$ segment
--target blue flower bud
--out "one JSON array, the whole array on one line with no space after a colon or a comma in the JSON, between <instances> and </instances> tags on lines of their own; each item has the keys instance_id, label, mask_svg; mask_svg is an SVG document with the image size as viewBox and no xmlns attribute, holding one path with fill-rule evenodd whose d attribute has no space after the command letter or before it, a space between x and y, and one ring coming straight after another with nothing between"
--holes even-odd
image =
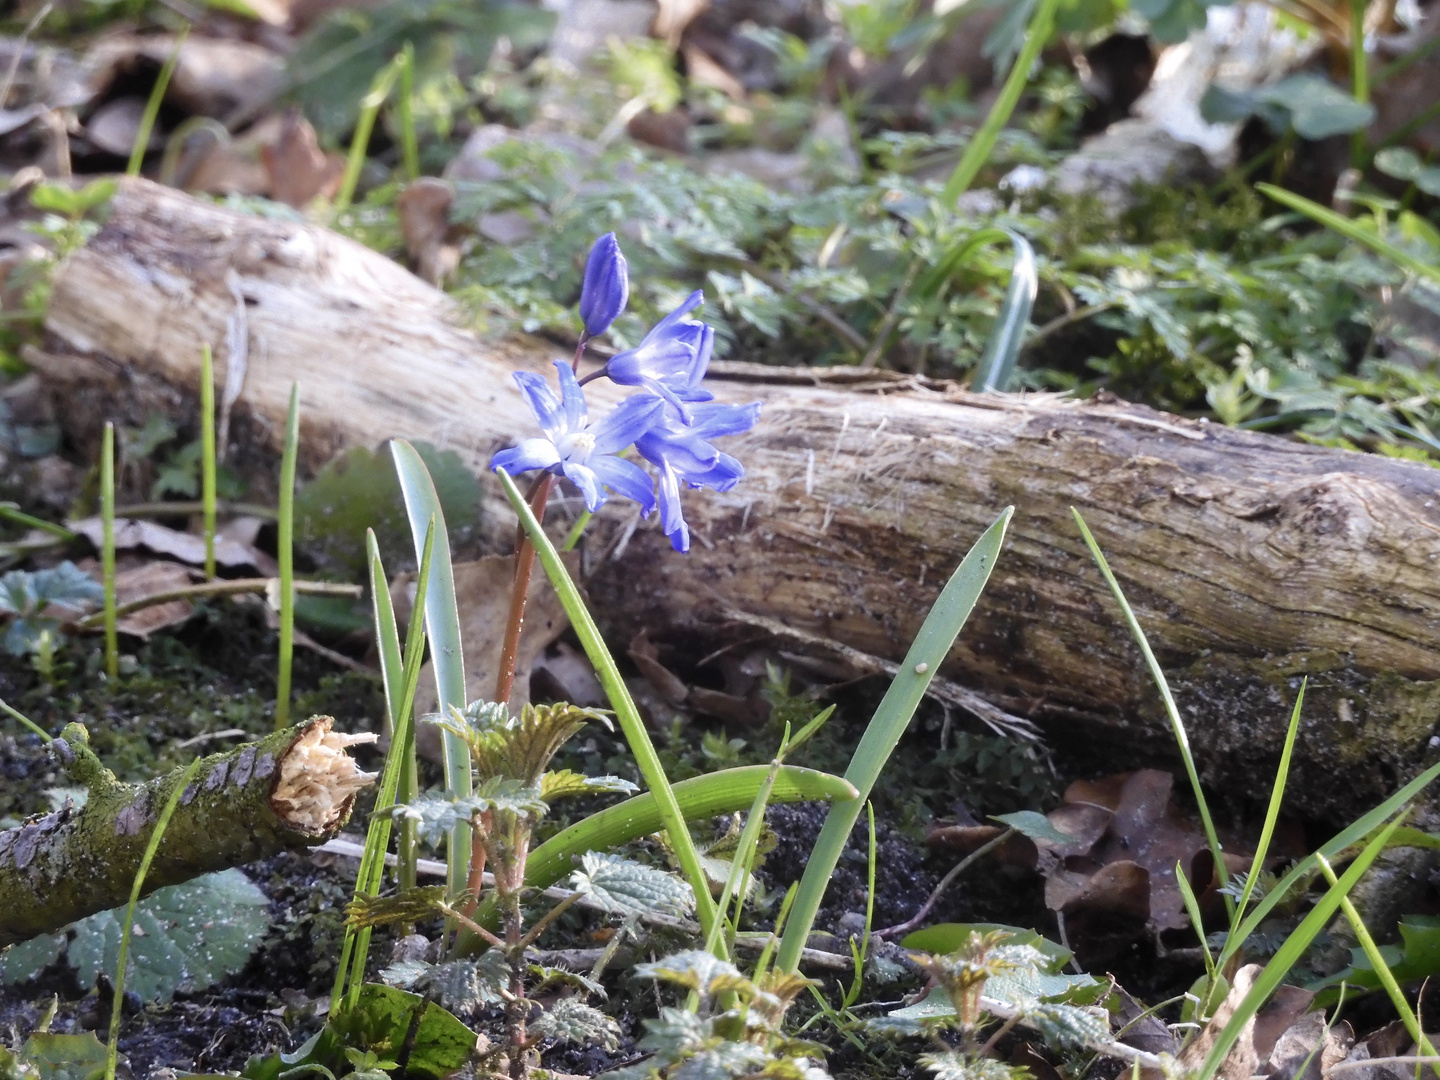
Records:
<instances>
[{"instance_id":1,"label":"blue flower bud","mask_svg":"<svg viewBox=\"0 0 1440 1080\"><path fill-rule=\"evenodd\" d=\"M628 298L628 269L614 233L610 232L599 238L589 254L584 274L579 310L587 336L594 337L602 334L625 308Z\"/></svg>"}]
</instances>

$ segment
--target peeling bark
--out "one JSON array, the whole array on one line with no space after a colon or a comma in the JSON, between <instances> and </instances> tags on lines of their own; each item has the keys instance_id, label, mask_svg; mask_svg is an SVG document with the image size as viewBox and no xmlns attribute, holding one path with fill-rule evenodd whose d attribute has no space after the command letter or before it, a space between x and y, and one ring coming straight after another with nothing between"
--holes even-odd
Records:
<instances>
[{"instance_id":1,"label":"peeling bark","mask_svg":"<svg viewBox=\"0 0 1440 1080\"><path fill-rule=\"evenodd\" d=\"M624 506L607 508L587 540L586 583L600 616L624 641L640 626L664 644L765 638L853 673L882 673L899 660L946 577L984 527L1010 502L1018 507L1008 543L989 588L936 685L963 708L967 691L1038 723L1057 739L1106 740L1111 766L1161 758L1174 744L1138 653L1069 518L1071 505L1085 513L1171 677L1207 779L1243 791L1267 792L1300 677L1311 677L1291 805L1340 816L1373 802L1425 757L1440 706L1440 469L1185 420L1114 400L1083 403L1046 395L972 395L950 384L884 372L791 370L716 364L710 381L720 401L765 400L761 425L727 445L749 472L733 492L686 494L695 549L678 557L649 522L632 533ZM518 368L548 373L556 347L534 339L478 342L461 329L448 299L384 257L312 225L247 217L141 181L122 181L107 226L56 272L44 348L28 355L52 385L71 436L96 438L101 419L128 408L137 422L155 408L190 416L202 342L226 342L243 296L249 362L235 414L238 460L278 448L291 380L300 381L306 454L315 465L338 449L398 435L450 447L482 475L494 451L532 433L532 421L509 375ZM513 539L513 518L487 480L484 529L504 551ZM586 387L596 414L627 392L601 381Z\"/></svg>"},{"instance_id":2,"label":"peeling bark","mask_svg":"<svg viewBox=\"0 0 1440 1080\"><path fill-rule=\"evenodd\" d=\"M350 744L375 740L373 735L348 736L331 730L332 718L315 717L301 724L204 760L177 805L146 878L144 895L201 875L266 858L282 850L317 845L337 834L349 816L355 792L376 778L359 770L343 749ZM92 754L84 726L71 722L49 748L69 778L89 793L84 807L68 806L0 834L0 948L57 929L81 918L125 903L157 817L185 772L183 768L144 784L123 784Z\"/></svg>"}]
</instances>

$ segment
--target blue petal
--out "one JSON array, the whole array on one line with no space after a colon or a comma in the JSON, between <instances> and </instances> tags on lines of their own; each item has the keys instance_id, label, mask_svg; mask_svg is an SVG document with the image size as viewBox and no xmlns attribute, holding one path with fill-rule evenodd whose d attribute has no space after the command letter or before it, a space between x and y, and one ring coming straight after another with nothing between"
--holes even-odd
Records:
<instances>
[{"instance_id":1,"label":"blue petal","mask_svg":"<svg viewBox=\"0 0 1440 1080\"><path fill-rule=\"evenodd\" d=\"M657 466L668 464L682 475L704 472L713 466L720 456L718 450L707 442L694 436L688 428L668 426L649 433L637 440L635 445L640 454Z\"/></svg>"},{"instance_id":2,"label":"blue petal","mask_svg":"<svg viewBox=\"0 0 1440 1080\"><path fill-rule=\"evenodd\" d=\"M694 473L682 473L683 479L692 487L707 487L719 492L727 491L734 487L744 476L744 469L740 462L732 456L721 453L714 464L706 470Z\"/></svg>"},{"instance_id":3,"label":"blue petal","mask_svg":"<svg viewBox=\"0 0 1440 1080\"><path fill-rule=\"evenodd\" d=\"M628 300L628 266L621 252L614 233L609 232L597 240L588 257L583 279L580 303L580 314L588 336L593 337L603 333L624 309Z\"/></svg>"},{"instance_id":4,"label":"blue petal","mask_svg":"<svg viewBox=\"0 0 1440 1080\"><path fill-rule=\"evenodd\" d=\"M644 340L649 342L653 337L667 334L674 325L682 320L686 315L704 302L703 290L695 290L673 311L661 319L646 336Z\"/></svg>"},{"instance_id":5,"label":"blue petal","mask_svg":"<svg viewBox=\"0 0 1440 1080\"><path fill-rule=\"evenodd\" d=\"M687 385L691 387L697 386L705 376L713 352L714 338L714 329L707 324L702 324L703 328L687 378Z\"/></svg>"},{"instance_id":6,"label":"blue petal","mask_svg":"<svg viewBox=\"0 0 1440 1080\"><path fill-rule=\"evenodd\" d=\"M564 433L569 434L579 431L585 426L588 416L588 409L584 395L570 363L556 359L555 364L558 373L561 390L561 405L567 426Z\"/></svg>"},{"instance_id":7,"label":"blue petal","mask_svg":"<svg viewBox=\"0 0 1440 1080\"><path fill-rule=\"evenodd\" d=\"M683 514L678 483L674 471L663 461L659 466L659 488L660 518L662 529L670 539L674 550L684 553L689 551L689 533Z\"/></svg>"},{"instance_id":8,"label":"blue petal","mask_svg":"<svg viewBox=\"0 0 1440 1080\"><path fill-rule=\"evenodd\" d=\"M557 448L549 439L531 438L522 442L519 446L500 451L492 459L490 465L491 469L503 468L506 472L512 475L536 469L551 469L561 461Z\"/></svg>"},{"instance_id":9,"label":"blue petal","mask_svg":"<svg viewBox=\"0 0 1440 1080\"><path fill-rule=\"evenodd\" d=\"M544 378L532 372L520 371L514 373L514 378L541 428L555 442L567 432L562 419L561 404Z\"/></svg>"},{"instance_id":10,"label":"blue petal","mask_svg":"<svg viewBox=\"0 0 1440 1080\"><path fill-rule=\"evenodd\" d=\"M607 416L588 430L595 440L593 453L597 455L611 455L632 444L649 431L664 409L664 400L650 394L636 394L626 398Z\"/></svg>"},{"instance_id":11,"label":"blue petal","mask_svg":"<svg viewBox=\"0 0 1440 1080\"><path fill-rule=\"evenodd\" d=\"M757 402L742 405L727 404L701 405L692 410L694 417L692 428L694 434L706 440L745 433L758 422L762 404Z\"/></svg>"},{"instance_id":12,"label":"blue petal","mask_svg":"<svg viewBox=\"0 0 1440 1080\"><path fill-rule=\"evenodd\" d=\"M640 505L643 515L648 516L655 508L654 484L648 474L635 463L613 456L593 457L590 466L602 483L623 497L631 499Z\"/></svg>"},{"instance_id":13,"label":"blue petal","mask_svg":"<svg viewBox=\"0 0 1440 1080\"><path fill-rule=\"evenodd\" d=\"M580 490L584 498L587 509L593 513L603 505L606 499L598 478L593 470L587 465L572 464L567 462L562 467L564 475Z\"/></svg>"}]
</instances>

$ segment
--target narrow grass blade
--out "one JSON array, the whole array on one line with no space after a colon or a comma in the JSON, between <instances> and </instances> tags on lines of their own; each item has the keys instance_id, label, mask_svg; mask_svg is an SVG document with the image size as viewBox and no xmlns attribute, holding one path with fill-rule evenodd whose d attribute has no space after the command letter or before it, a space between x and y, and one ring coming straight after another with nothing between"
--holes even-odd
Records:
<instances>
[{"instance_id":1,"label":"narrow grass blade","mask_svg":"<svg viewBox=\"0 0 1440 1080\"><path fill-rule=\"evenodd\" d=\"M1436 1050L1422 1029L1415 1013L1406 999L1394 975L1360 915L1347 896L1342 896L1340 903L1341 909L1361 946L1411 1038L1424 1054L1434 1058ZM1336 885L1337 879L1328 861L1322 857L1317 860L1322 874L1332 887Z\"/></svg>"},{"instance_id":2,"label":"narrow grass blade","mask_svg":"<svg viewBox=\"0 0 1440 1080\"><path fill-rule=\"evenodd\" d=\"M1314 853L1297 863L1268 892L1228 938L1216 961L1222 969L1282 899L1298 884L1309 879L1318 869L1318 855L1331 859L1371 835L1402 807L1417 796L1440 775L1440 762L1426 770L1374 809L1331 838Z\"/></svg>"},{"instance_id":3,"label":"narrow grass blade","mask_svg":"<svg viewBox=\"0 0 1440 1080\"><path fill-rule=\"evenodd\" d=\"M1195 1076L1195 1080L1213 1080L1247 1024L1299 962L1316 937L1331 921L1344 898L1389 842L1392 833L1399 823L1398 818L1376 836L1339 879L1321 898L1271 958L1218 1036Z\"/></svg>"},{"instance_id":4,"label":"narrow grass blade","mask_svg":"<svg viewBox=\"0 0 1440 1080\"><path fill-rule=\"evenodd\" d=\"M1350 23L1349 32L1352 96L1357 103L1368 104L1370 97L1370 87L1368 57L1366 46L1365 20L1368 3L1364 0L1350 0ZM1365 132L1363 128L1351 133L1351 159L1353 167L1363 169L1366 164L1367 141Z\"/></svg>"},{"instance_id":5,"label":"narrow grass blade","mask_svg":"<svg viewBox=\"0 0 1440 1080\"><path fill-rule=\"evenodd\" d=\"M560 557L515 484L505 471L495 471L550 581L605 691L647 786L655 797L669 841L682 873L695 892L698 919L707 939L719 915L699 856L670 783L643 722L612 656Z\"/></svg>"},{"instance_id":6,"label":"narrow grass blade","mask_svg":"<svg viewBox=\"0 0 1440 1080\"><path fill-rule=\"evenodd\" d=\"M100 468L100 491L102 530L102 552L104 654L106 673L111 680L118 679L118 620L116 606L115 481L115 435L113 423L107 421L103 429Z\"/></svg>"},{"instance_id":7,"label":"narrow grass blade","mask_svg":"<svg viewBox=\"0 0 1440 1080\"><path fill-rule=\"evenodd\" d=\"M180 58L181 50L191 29L188 24L178 35L153 87L142 115L126 168L126 176L139 176L146 151L162 102Z\"/></svg>"},{"instance_id":8,"label":"narrow grass blade","mask_svg":"<svg viewBox=\"0 0 1440 1080\"><path fill-rule=\"evenodd\" d=\"M279 571L279 647L276 706L276 731L288 726L290 705L294 639L294 499L298 459L299 427L299 384L292 383L287 418L279 487L277 558Z\"/></svg>"},{"instance_id":9,"label":"narrow grass blade","mask_svg":"<svg viewBox=\"0 0 1440 1080\"><path fill-rule=\"evenodd\" d=\"M1189 882L1181 862L1177 860L1174 870L1177 885L1187 912L1200 943L1202 949L1207 975L1213 985L1216 974L1214 959L1206 937L1202 915L1197 899Z\"/></svg>"},{"instance_id":10,"label":"narrow grass blade","mask_svg":"<svg viewBox=\"0 0 1440 1080\"><path fill-rule=\"evenodd\" d=\"M866 800L867 822L867 886L865 920L859 946L851 938L850 945L855 964L853 981L843 1000L842 1008L847 1009L857 1001L863 986L864 967L866 962L873 924L878 848L873 801Z\"/></svg>"},{"instance_id":11,"label":"narrow grass blade","mask_svg":"<svg viewBox=\"0 0 1440 1080\"><path fill-rule=\"evenodd\" d=\"M1267 183L1260 183L1255 186L1259 191L1277 202L1303 214L1385 257L1405 269L1440 285L1440 266L1426 263L1363 227L1359 223L1308 199Z\"/></svg>"},{"instance_id":12,"label":"narrow grass blade","mask_svg":"<svg viewBox=\"0 0 1440 1080\"><path fill-rule=\"evenodd\" d=\"M968 190L991 153L1001 131L1012 115L1028 82L1032 68L1050 37L1060 0L1040 0L1027 31L1025 41L1001 91L984 122L976 132L942 191L941 200L947 206L952 206L962 193Z\"/></svg>"},{"instance_id":13,"label":"narrow grass blade","mask_svg":"<svg viewBox=\"0 0 1440 1080\"><path fill-rule=\"evenodd\" d=\"M1202 789L1185 727L1162 670L1135 615L1109 565L1080 513L1072 507L1072 513L1083 538L1123 614L1129 628L1141 650L1152 677L1157 685L1195 797L1208 843L1215 863L1217 877L1223 886L1227 878L1222 848ZM1226 910L1233 916L1235 909L1234 899L1225 895Z\"/></svg>"},{"instance_id":14,"label":"narrow grass blade","mask_svg":"<svg viewBox=\"0 0 1440 1080\"><path fill-rule=\"evenodd\" d=\"M430 644L439 712L465 708L466 685L458 610L445 516L429 472L413 446L402 440L393 440L391 450L404 501L418 564L424 557L425 538L433 520L436 538L432 556L431 575L423 607L425 630ZM446 790L450 799L468 796L472 791L470 754L463 740L449 731L441 733ZM471 847L469 824L457 824L447 841L448 889L457 894L465 888Z\"/></svg>"},{"instance_id":15,"label":"narrow grass blade","mask_svg":"<svg viewBox=\"0 0 1440 1080\"><path fill-rule=\"evenodd\" d=\"M1009 386L1024 339L1034 301L1038 290L1038 281L1033 248L1024 237L1006 230L1014 249L1014 262L1006 295L977 368L971 389L981 393L1007 390Z\"/></svg>"},{"instance_id":16,"label":"narrow grass blade","mask_svg":"<svg viewBox=\"0 0 1440 1080\"><path fill-rule=\"evenodd\" d=\"M207 579L214 579L216 575L215 542L217 518L217 471L216 426L212 351L207 342L202 348L200 397L202 517L205 548L204 557L204 572Z\"/></svg>"},{"instance_id":17,"label":"narrow grass blade","mask_svg":"<svg viewBox=\"0 0 1440 1080\"><path fill-rule=\"evenodd\" d=\"M135 911L145 880L164 833L184 793L189 786L203 758L195 758L176 783L158 817L135 875L120 937L104 1078L108 1080L115 1080L118 1057L118 1039L122 1019L129 943L132 937Z\"/></svg>"},{"instance_id":18,"label":"narrow grass blade","mask_svg":"<svg viewBox=\"0 0 1440 1080\"><path fill-rule=\"evenodd\" d=\"M943 288L980 248L992 244L1003 243L1010 235L1006 230L996 227L988 227L979 230L958 241L945 251L935 265L918 280L915 286L915 296L933 299Z\"/></svg>"},{"instance_id":19,"label":"narrow grass blade","mask_svg":"<svg viewBox=\"0 0 1440 1080\"><path fill-rule=\"evenodd\" d=\"M36 735L45 743L53 741L52 737L42 728L32 720L17 710L2 699L0 699L0 711L9 716Z\"/></svg>"},{"instance_id":20,"label":"narrow grass blade","mask_svg":"<svg viewBox=\"0 0 1440 1080\"><path fill-rule=\"evenodd\" d=\"M930 684L979 598L997 560L1014 507L1007 507L972 547L938 597L858 745L845 776L858 790L858 799L832 806L809 859L776 961L780 970L794 972L830 879L864 803Z\"/></svg>"},{"instance_id":21,"label":"narrow grass blade","mask_svg":"<svg viewBox=\"0 0 1440 1080\"><path fill-rule=\"evenodd\" d=\"M370 90L361 101L360 108L342 179L333 204L333 211L337 214L347 209L352 202L365 161L369 143L379 110L389 95L399 74L403 57L403 52L379 71L372 82Z\"/></svg>"},{"instance_id":22,"label":"narrow grass blade","mask_svg":"<svg viewBox=\"0 0 1440 1080\"><path fill-rule=\"evenodd\" d=\"M406 42L400 56L398 103L398 117L401 135L402 160L405 178L409 181L417 179L420 173L417 132L415 125L413 104L415 76L414 49L412 43Z\"/></svg>"},{"instance_id":23,"label":"narrow grass blade","mask_svg":"<svg viewBox=\"0 0 1440 1080\"><path fill-rule=\"evenodd\" d=\"M596 813L561 831L531 852L526 865L526 886L543 889L561 879L573 869L571 858L590 850L605 851L660 830L664 824L658 801L653 792L645 792ZM701 820L750 808L771 770L767 764L727 769L676 783L672 789L685 820ZM770 795L770 803L853 800L858 796L854 786L838 776L786 764L776 772Z\"/></svg>"},{"instance_id":24,"label":"narrow grass blade","mask_svg":"<svg viewBox=\"0 0 1440 1080\"><path fill-rule=\"evenodd\" d=\"M777 777L787 755L821 726L836 710L833 704L807 723L800 736L792 741L788 722L775 757L749 809L718 903L719 916L707 939L705 949L714 953L722 929L726 932L728 949L733 953L734 943L750 882L754 862L765 814ZM736 906L733 917L727 914L731 902Z\"/></svg>"},{"instance_id":25,"label":"narrow grass blade","mask_svg":"<svg viewBox=\"0 0 1440 1080\"><path fill-rule=\"evenodd\" d=\"M40 530L67 542L77 539L80 535L63 526L23 512L14 503L0 502L0 517L28 527Z\"/></svg>"},{"instance_id":26,"label":"narrow grass blade","mask_svg":"<svg viewBox=\"0 0 1440 1080\"><path fill-rule=\"evenodd\" d=\"M1289 725L1259 842L1239 900L1234 910L1229 933L1234 934L1249 902L1263 867L1277 822L1291 765L1292 754L1305 694L1309 679L1303 681L1295 703Z\"/></svg>"},{"instance_id":27,"label":"narrow grass blade","mask_svg":"<svg viewBox=\"0 0 1440 1080\"><path fill-rule=\"evenodd\" d=\"M356 894L377 895L383 880L384 859L392 829L391 809L395 806L408 769L413 768L413 701L423 654L424 635L422 619L411 619L403 659L388 584L373 531L366 531L377 641L386 693L391 739L357 874ZM363 982L371 934L369 926L356 931L347 930L332 996L332 1012L337 1010L346 986L347 965L351 1005ZM422 606L428 585L434 542L433 524L427 536L417 581L416 610Z\"/></svg>"}]
</instances>

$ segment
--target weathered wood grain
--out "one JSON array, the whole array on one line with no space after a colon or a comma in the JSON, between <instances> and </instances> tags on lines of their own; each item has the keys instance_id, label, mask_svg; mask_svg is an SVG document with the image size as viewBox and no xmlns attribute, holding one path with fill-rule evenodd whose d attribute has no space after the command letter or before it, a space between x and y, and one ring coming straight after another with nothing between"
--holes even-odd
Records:
<instances>
[{"instance_id":1,"label":"weathered wood grain","mask_svg":"<svg viewBox=\"0 0 1440 1080\"><path fill-rule=\"evenodd\" d=\"M1049 396L976 396L946 384L887 375L717 365L715 388L721 399L765 401L761 425L727 447L747 464L748 478L730 493L691 492L685 505L696 539L689 557L676 556L649 523L589 575L588 586L612 625L702 637L786 627L886 661L897 661L944 579L978 534L1007 503L1018 507L1002 566L943 674L1062 738L1099 736L1134 759L1169 743L1157 696L1068 515L1072 505L1085 514L1170 672L1208 776L1237 779L1264 797L1299 677L1312 676L1294 791L1300 805L1339 811L1380 794L1427 753L1440 706L1440 472L1420 464L1306 445L1175 417L1114 401L1083 404ZM143 182L122 183L106 227L56 273L46 349L34 355L83 433L107 409L184 400L197 377L201 343L223 343L242 295L248 364L236 414L243 441L277 446L291 380L301 381L307 454L316 463L338 448L402 435L447 445L480 471L496 449L529 433L531 421L509 376L516 369L544 370L561 349L531 338L481 342L460 328L449 300L385 258L315 226L243 216ZM511 535L504 513L489 515L497 541ZM594 408L619 395L598 383ZM218 350L219 379L231 357Z\"/></svg>"}]
</instances>

